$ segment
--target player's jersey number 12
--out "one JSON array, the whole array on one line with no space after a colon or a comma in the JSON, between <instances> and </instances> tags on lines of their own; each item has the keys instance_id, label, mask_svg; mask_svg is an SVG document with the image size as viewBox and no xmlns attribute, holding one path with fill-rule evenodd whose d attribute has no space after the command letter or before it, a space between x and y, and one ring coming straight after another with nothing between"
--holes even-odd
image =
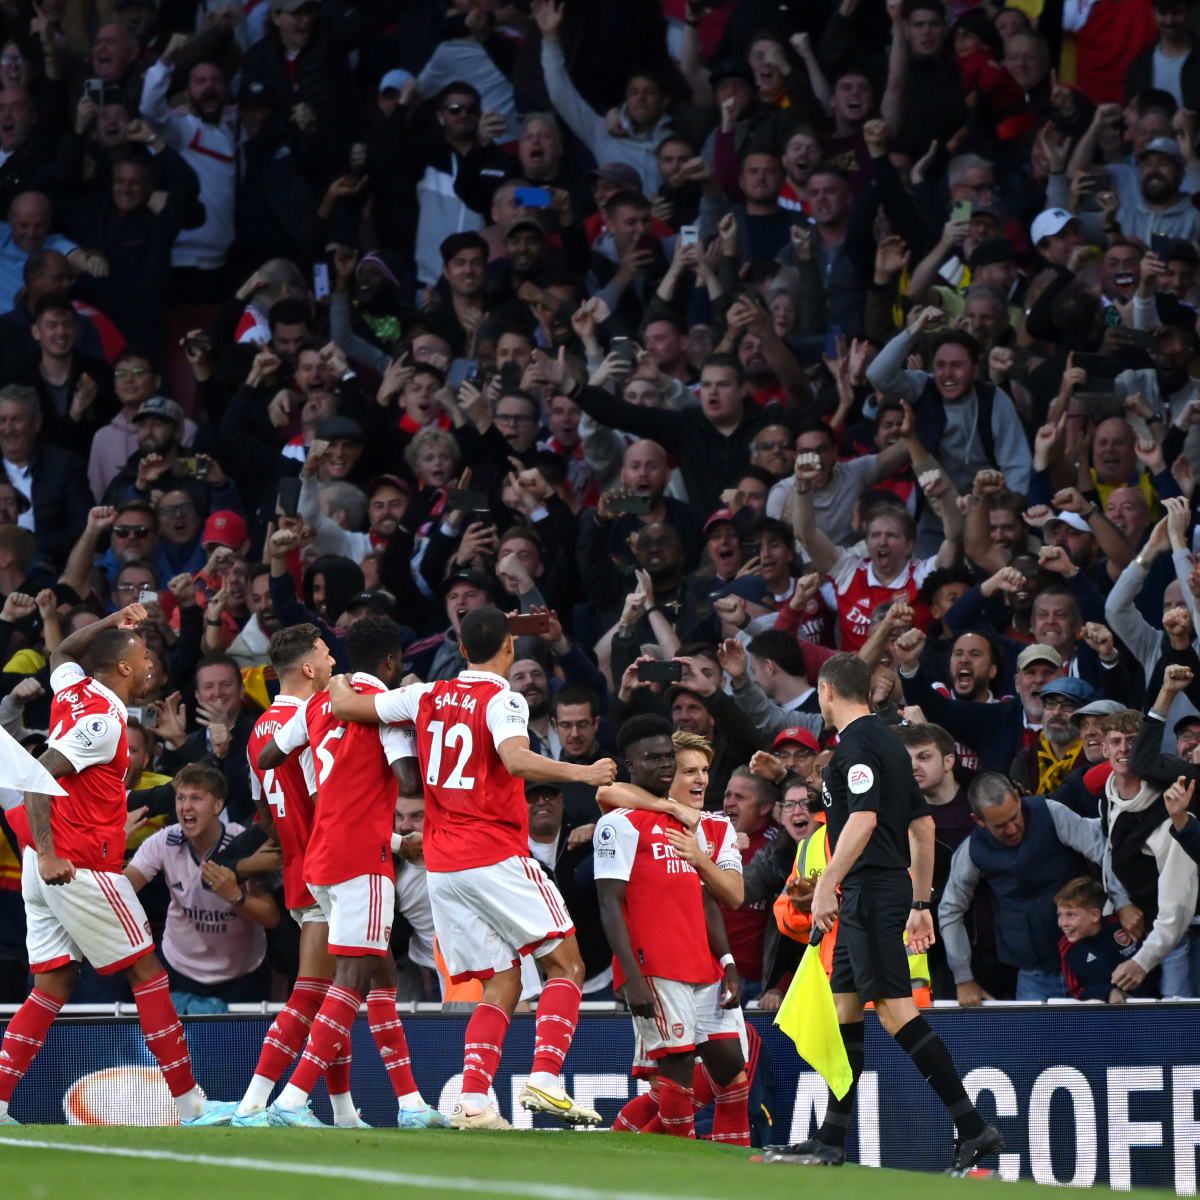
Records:
<instances>
[{"instance_id":1,"label":"player's jersey number 12","mask_svg":"<svg viewBox=\"0 0 1200 1200\"><path fill-rule=\"evenodd\" d=\"M427 728L430 738L430 750L425 779L426 784L433 787L456 790L467 790L474 787L476 779L463 775L473 751L473 736L470 727L463 723L456 723L447 728L443 721L430 721ZM446 777L442 779L443 763L448 761L457 749L457 758Z\"/></svg>"}]
</instances>

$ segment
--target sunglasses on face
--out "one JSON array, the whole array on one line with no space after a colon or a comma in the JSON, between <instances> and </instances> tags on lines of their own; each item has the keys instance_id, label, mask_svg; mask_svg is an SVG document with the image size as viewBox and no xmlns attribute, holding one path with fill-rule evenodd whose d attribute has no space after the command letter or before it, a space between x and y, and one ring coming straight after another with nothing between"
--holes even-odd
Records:
<instances>
[{"instance_id":1,"label":"sunglasses on face","mask_svg":"<svg viewBox=\"0 0 1200 1200\"><path fill-rule=\"evenodd\" d=\"M150 526L144 525L130 526L132 525L118 525L113 527L113 535L120 538L131 537L147 537L152 531Z\"/></svg>"},{"instance_id":2,"label":"sunglasses on face","mask_svg":"<svg viewBox=\"0 0 1200 1200\"><path fill-rule=\"evenodd\" d=\"M451 115L478 115L480 111L479 106L472 104L465 104L455 102L444 105L442 111Z\"/></svg>"}]
</instances>

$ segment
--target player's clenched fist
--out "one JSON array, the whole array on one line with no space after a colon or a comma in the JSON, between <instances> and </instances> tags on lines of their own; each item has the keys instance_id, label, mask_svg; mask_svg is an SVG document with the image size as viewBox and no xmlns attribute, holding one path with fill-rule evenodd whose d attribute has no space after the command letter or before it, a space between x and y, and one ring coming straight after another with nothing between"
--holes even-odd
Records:
<instances>
[{"instance_id":1,"label":"player's clenched fist","mask_svg":"<svg viewBox=\"0 0 1200 1200\"><path fill-rule=\"evenodd\" d=\"M653 996L644 978L640 976L627 978L623 988L623 995L626 1003L631 1012L635 1016L646 1018L652 1018L655 1014L655 1009Z\"/></svg>"},{"instance_id":2,"label":"player's clenched fist","mask_svg":"<svg viewBox=\"0 0 1200 1200\"><path fill-rule=\"evenodd\" d=\"M590 786L601 787L610 785L615 781L617 773L617 765L611 758L604 758L584 768L584 782Z\"/></svg>"}]
</instances>

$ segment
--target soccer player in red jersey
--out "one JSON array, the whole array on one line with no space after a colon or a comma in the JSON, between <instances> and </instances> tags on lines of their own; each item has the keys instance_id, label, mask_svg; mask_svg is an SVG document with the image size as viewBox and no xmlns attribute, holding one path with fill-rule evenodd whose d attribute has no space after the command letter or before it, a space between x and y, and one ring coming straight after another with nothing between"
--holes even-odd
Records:
<instances>
[{"instance_id":1,"label":"soccer player in red jersey","mask_svg":"<svg viewBox=\"0 0 1200 1200\"><path fill-rule=\"evenodd\" d=\"M269 649L271 663L279 678L280 692L252 729L247 751L252 790L262 827L279 843L284 860L283 878L286 907L300 928L298 976L289 999L268 1030L255 1072L231 1122L238 1127L269 1125L265 1111L275 1084L300 1053L333 978L335 963L328 950L328 922L303 881L304 859L314 819L314 796L317 786L309 748L264 771L257 766L257 758L274 735L287 725L313 694L324 689L335 665L318 628L310 623L281 629L272 637ZM363 1127L349 1091L350 1060L348 1052L331 1063L325 1076L336 1126Z\"/></svg>"},{"instance_id":2,"label":"soccer player in red jersey","mask_svg":"<svg viewBox=\"0 0 1200 1200\"><path fill-rule=\"evenodd\" d=\"M389 948L395 901L392 831L399 782L406 795L417 788L412 734L398 727L381 728L346 724L331 713L329 693L316 690L286 726L274 733L257 756L256 766L264 771L278 769L288 757L311 747L316 772L317 804L304 858L303 881L327 922L327 947L335 962L333 979L314 1018L302 1057L278 1099L265 1110L268 1124L292 1126L320 1126L308 1103L316 1081L349 1052L351 1026L362 1003L367 1000L369 1023L397 1098L399 1128L439 1128L448 1122L424 1101L413 1075L406 1037L396 1009L396 972ZM344 640L355 692L369 696L383 692L399 678L403 659L401 629L387 617L366 617L352 625Z\"/></svg>"},{"instance_id":3,"label":"soccer player in red jersey","mask_svg":"<svg viewBox=\"0 0 1200 1200\"><path fill-rule=\"evenodd\" d=\"M616 810L598 821L594 835L596 880L602 922L614 955L614 984L633 1013L639 1056L655 1066L658 1114L646 1121L650 1101L635 1098L619 1125L693 1138L694 1062L697 1050L715 1086L717 1102L713 1138L749 1144L744 1022L739 1007L740 984L728 947L720 912L691 860L710 859L707 836L721 837L715 869L735 870L740 857L729 831L701 822L696 839L670 814L644 810ZM646 716L629 719L620 729L619 742L634 787L665 798L677 776L677 754L670 725L664 718ZM693 747L685 751L686 778L698 781L707 771L707 756Z\"/></svg>"},{"instance_id":4,"label":"soccer player in red jersey","mask_svg":"<svg viewBox=\"0 0 1200 1200\"><path fill-rule=\"evenodd\" d=\"M430 900L439 943L453 981L482 979L484 996L468 1022L462 1091L450 1121L454 1128L508 1129L508 1124L490 1105L488 1095L511 1016L521 992L520 959L531 953L548 981L538 1001L534 1061L518 1102L529 1111L548 1113L571 1125L599 1125L600 1114L575 1102L563 1089L558 1078L577 1023L583 967L572 924L560 894L528 852L528 807L521 781L578 782L600 787L614 780L617 766L608 758L587 766L557 762L529 750L527 701L509 689L506 678L515 654L505 614L490 605L467 613L461 624L461 647L469 668L453 680L414 685L379 696L356 695L336 676L329 687L335 714L344 719L368 722L416 722L417 751L425 787L424 851Z\"/></svg>"},{"instance_id":5,"label":"soccer player in red jersey","mask_svg":"<svg viewBox=\"0 0 1200 1200\"><path fill-rule=\"evenodd\" d=\"M148 614L136 603L67 637L51 655L51 733L41 763L66 791L65 797L27 793L25 803L6 815L23 848L22 890L26 909L28 955L35 986L9 1024L0 1049L0 1124L17 1124L7 1111L11 1095L37 1053L55 1016L71 995L80 961L86 958L101 975L124 971L131 985L147 1046L159 1063L184 1126L227 1124L229 1106L210 1103L195 1082L183 1029L170 998L167 975L155 954L146 915L122 869L126 842L127 704L148 694L153 681L154 661L136 629ZM79 665L87 657L91 676Z\"/></svg>"}]
</instances>

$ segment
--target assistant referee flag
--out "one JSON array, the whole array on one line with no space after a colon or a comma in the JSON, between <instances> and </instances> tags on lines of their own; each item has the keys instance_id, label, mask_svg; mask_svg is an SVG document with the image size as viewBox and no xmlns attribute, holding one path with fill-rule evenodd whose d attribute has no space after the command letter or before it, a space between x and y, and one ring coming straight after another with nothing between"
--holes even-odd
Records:
<instances>
[{"instance_id":1,"label":"assistant referee flag","mask_svg":"<svg viewBox=\"0 0 1200 1200\"><path fill-rule=\"evenodd\" d=\"M830 982L820 958L819 946L820 932L814 926L812 938L776 1015L775 1023L794 1043L800 1056L822 1076L837 1099L843 1099L854 1081L839 1023Z\"/></svg>"},{"instance_id":2,"label":"assistant referee flag","mask_svg":"<svg viewBox=\"0 0 1200 1200\"><path fill-rule=\"evenodd\" d=\"M27 791L43 794L62 796L68 794L43 767L0 725L0 788L22 792Z\"/></svg>"}]
</instances>

